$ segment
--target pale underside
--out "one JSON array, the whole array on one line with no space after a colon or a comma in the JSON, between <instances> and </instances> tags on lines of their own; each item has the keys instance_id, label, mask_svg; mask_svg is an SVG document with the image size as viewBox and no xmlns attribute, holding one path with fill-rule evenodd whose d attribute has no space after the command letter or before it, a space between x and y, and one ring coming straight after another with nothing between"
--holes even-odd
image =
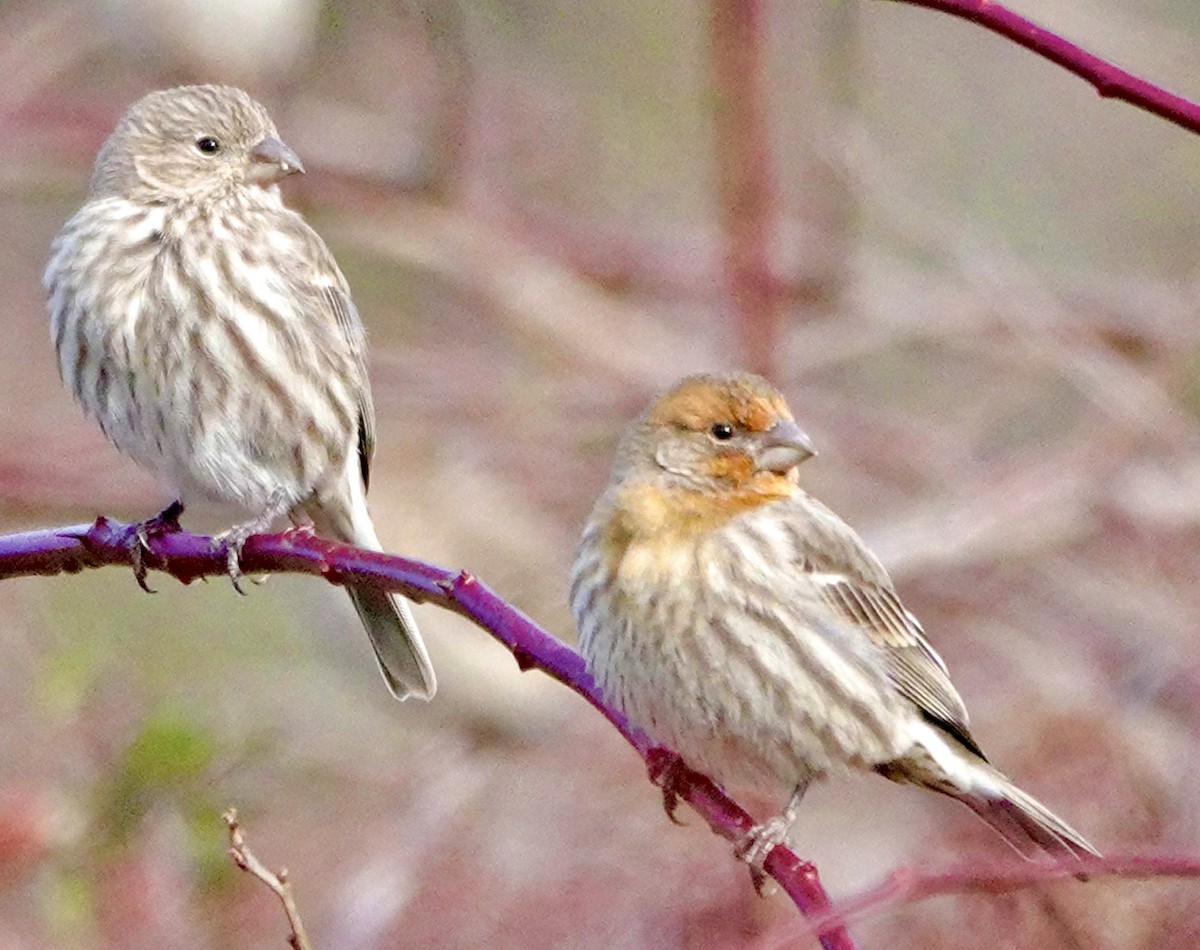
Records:
<instances>
[{"instance_id":1,"label":"pale underside","mask_svg":"<svg viewBox=\"0 0 1200 950\"><path fill-rule=\"evenodd\" d=\"M68 224L46 275L61 370L82 406L120 450L159 475L185 499L198 496L237 505L257 514L285 500L295 506L314 495L345 491L347 470L362 465L364 475L372 446L370 400L364 369L362 331L340 274L320 239L270 192L249 193L203 206L140 206L113 197L92 201Z\"/></svg>"},{"instance_id":2,"label":"pale underside","mask_svg":"<svg viewBox=\"0 0 1200 950\"><path fill-rule=\"evenodd\" d=\"M580 619L581 647L607 696L652 738L680 753L688 764L726 785L781 799L797 786L838 766L869 767L899 759L929 730L915 706L899 691L887 664L887 651L831 609L821 585L789 585L789 573L806 569L797 556L796 539L771 516L752 512L735 527L711 532L690 545L671 545L669 556L652 541L631 543L611 576L605 574L597 548L576 567L575 613ZM604 584L580 583L579 577L607 576Z\"/></svg>"}]
</instances>

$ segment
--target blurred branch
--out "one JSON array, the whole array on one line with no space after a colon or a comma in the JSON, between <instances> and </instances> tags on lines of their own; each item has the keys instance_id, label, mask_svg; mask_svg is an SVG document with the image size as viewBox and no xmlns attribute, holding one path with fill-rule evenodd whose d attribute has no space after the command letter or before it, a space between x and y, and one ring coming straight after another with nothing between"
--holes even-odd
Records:
<instances>
[{"instance_id":1,"label":"blurred branch","mask_svg":"<svg viewBox=\"0 0 1200 950\"><path fill-rule=\"evenodd\" d=\"M664 759L674 757L631 728L620 713L606 705L586 669L581 657L465 571L453 572L425 563L359 549L318 538L306 531L250 537L242 553L241 566L246 574L308 573L338 585L363 582L451 610L479 625L511 651L521 670L538 669L572 689L599 710L641 755L655 780L662 776ZM111 565L133 566L138 526L98 518L94 524L36 531L0 537L0 578L69 573ZM807 917L820 916L821 944L828 950L855 950L853 941L837 921L814 866L781 845L771 850L764 868ZM148 537L148 552L141 557L146 566L167 572L185 584L198 578L226 574L225 553L212 539L180 531ZM689 803L719 835L736 842L744 838L754 824L748 813L725 795L710 779L681 767L671 768L671 791Z\"/></svg>"},{"instance_id":2,"label":"blurred branch","mask_svg":"<svg viewBox=\"0 0 1200 950\"><path fill-rule=\"evenodd\" d=\"M1141 79L1094 55L990 0L892 0L898 2L934 9L976 23L1005 37L1066 69L1093 85L1101 97L1119 99L1165 119L1194 133L1200 133L1200 106Z\"/></svg>"},{"instance_id":3,"label":"blurred branch","mask_svg":"<svg viewBox=\"0 0 1200 950\"><path fill-rule=\"evenodd\" d=\"M761 0L711 0L710 38L715 99L716 162L718 171L721 221L724 229L726 285L738 329L742 364L753 371L771 376L780 325L780 295L775 283L769 251L774 241L773 190L769 136L765 122L766 100L762 72L765 9Z\"/></svg>"},{"instance_id":4,"label":"blurred branch","mask_svg":"<svg viewBox=\"0 0 1200 950\"><path fill-rule=\"evenodd\" d=\"M247 846L234 808L230 807L222 816L228 826L230 843L229 855L238 867L262 881L281 901L291 929L288 944L295 950L313 950L308 938L293 897L287 870L269 871Z\"/></svg>"},{"instance_id":5,"label":"blurred branch","mask_svg":"<svg viewBox=\"0 0 1200 950\"><path fill-rule=\"evenodd\" d=\"M838 902L836 907L826 912L828 919L818 916L810 917L805 924L814 934L820 926L836 921L845 923L879 910L950 894L1003 894L1031 888L1041 883L1080 876L1079 867L1026 862L1021 864L997 865L989 867L963 866L935 872L919 872L909 868L899 868L887 876L881 883L850 899ZM1084 872L1088 879L1111 877L1134 879L1170 878L1200 878L1200 858L1184 856L1108 856L1086 860Z\"/></svg>"}]
</instances>

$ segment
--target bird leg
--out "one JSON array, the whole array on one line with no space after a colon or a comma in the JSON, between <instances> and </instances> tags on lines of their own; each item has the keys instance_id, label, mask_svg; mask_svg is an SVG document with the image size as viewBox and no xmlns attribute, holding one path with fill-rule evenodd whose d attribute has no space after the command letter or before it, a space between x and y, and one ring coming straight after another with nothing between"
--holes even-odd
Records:
<instances>
[{"instance_id":1,"label":"bird leg","mask_svg":"<svg viewBox=\"0 0 1200 950\"><path fill-rule=\"evenodd\" d=\"M808 779L796 785L787 805L780 814L752 827L735 847L735 855L750 866L750 872L757 892L762 896L765 880L765 863L770 853L776 846L785 842L791 826L795 820L798 807L805 793L809 783Z\"/></svg>"},{"instance_id":2,"label":"bird leg","mask_svg":"<svg viewBox=\"0 0 1200 950\"><path fill-rule=\"evenodd\" d=\"M293 507L293 500L289 494L281 490L276 490L270 497L266 508L261 514L250 520L234 526L213 538L213 543L215 548L224 550L227 562L227 573L236 591L240 594L246 594L241 585L243 574L240 564L242 549L249 538L266 530Z\"/></svg>"},{"instance_id":3,"label":"bird leg","mask_svg":"<svg viewBox=\"0 0 1200 950\"><path fill-rule=\"evenodd\" d=\"M177 499L157 515L137 525L130 546L131 561L134 575L139 586L147 593L155 593L146 580L148 571L145 561L145 556L150 550L150 542L153 538L180 531L179 516L184 512L184 504Z\"/></svg>"}]
</instances>

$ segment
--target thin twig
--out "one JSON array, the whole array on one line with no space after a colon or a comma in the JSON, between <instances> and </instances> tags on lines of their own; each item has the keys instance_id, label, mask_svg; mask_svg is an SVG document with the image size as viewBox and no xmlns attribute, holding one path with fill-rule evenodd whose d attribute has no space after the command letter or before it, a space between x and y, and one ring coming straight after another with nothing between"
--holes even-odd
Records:
<instances>
[{"instance_id":1,"label":"thin twig","mask_svg":"<svg viewBox=\"0 0 1200 950\"><path fill-rule=\"evenodd\" d=\"M229 855L240 869L249 873L264 883L278 898L282 904L291 929L288 941L293 950L313 950L310 943L293 897L291 885L286 868L282 868L277 872L272 872L255 856L245 841L235 808L229 807L222 816L228 826L230 843Z\"/></svg>"},{"instance_id":2,"label":"thin twig","mask_svg":"<svg viewBox=\"0 0 1200 950\"><path fill-rule=\"evenodd\" d=\"M1194 133L1200 133L1200 106L1137 77L1102 59L991 0L892 0L897 2L934 9L976 23L1013 41L1062 67L1093 85L1101 97L1119 99L1167 120Z\"/></svg>"},{"instance_id":3,"label":"thin twig","mask_svg":"<svg viewBox=\"0 0 1200 950\"><path fill-rule=\"evenodd\" d=\"M1000 894L1029 889L1043 883L1078 877L1082 869L1088 878L1113 877L1132 879L1168 878L1200 878L1200 859L1190 856L1141 856L1112 855L1101 858L1089 858L1070 866L1032 862L984 867L966 865L933 872L920 872L910 868L897 868L877 885L854 897L838 902L828 912L828 921L820 915L810 916L803 924L803 936L809 939L827 922L835 920L847 923L881 910L948 894Z\"/></svg>"}]
</instances>

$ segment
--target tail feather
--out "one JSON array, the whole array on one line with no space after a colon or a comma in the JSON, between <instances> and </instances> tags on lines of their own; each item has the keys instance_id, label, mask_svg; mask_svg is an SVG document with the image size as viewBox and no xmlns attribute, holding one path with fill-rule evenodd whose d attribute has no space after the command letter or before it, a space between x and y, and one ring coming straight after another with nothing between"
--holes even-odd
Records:
<instances>
[{"instance_id":1,"label":"tail feather","mask_svg":"<svg viewBox=\"0 0 1200 950\"><path fill-rule=\"evenodd\" d=\"M347 590L369 638L385 682L393 695L401 700L413 697L428 701L436 693L436 681L431 662L408 604L403 598L368 586L350 586ZM303 505L318 534L339 539L375 551L382 549L366 507L364 483L356 468L357 460L350 459L347 477L341 484L342 493L313 499Z\"/></svg>"},{"instance_id":2,"label":"tail feather","mask_svg":"<svg viewBox=\"0 0 1200 950\"><path fill-rule=\"evenodd\" d=\"M348 587L348 592L376 655L382 675L391 693L398 699L403 700L413 697L428 701L436 693L436 680L432 665L407 602L397 596L369 587Z\"/></svg>"},{"instance_id":3,"label":"tail feather","mask_svg":"<svg viewBox=\"0 0 1200 950\"><path fill-rule=\"evenodd\" d=\"M876 770L893 781L916 784L956 799L969 807L1023 857L1031 859L1041 851L1054 856L1081 859L1100 856L1095 847L1063 820L972 751L930 726L925 736L901 759L876 766Z\"/></svg>"},{"instance_id":4,"label":"tail feather","mask_svg":"<svg viewBox=\"0 0 1200 950\"><path fill-rule=\"evenodd\" d=\"M1095 847L1069 825L1034 798L1020 789L1000 773L992 771L994 789L977 790L972 794L952 793L996 831L1016 850L1024 857L1031 858L1040 850L1055 856L1065 856L1077 859L1100 856Z\"/></svg>"}]
</instances>

